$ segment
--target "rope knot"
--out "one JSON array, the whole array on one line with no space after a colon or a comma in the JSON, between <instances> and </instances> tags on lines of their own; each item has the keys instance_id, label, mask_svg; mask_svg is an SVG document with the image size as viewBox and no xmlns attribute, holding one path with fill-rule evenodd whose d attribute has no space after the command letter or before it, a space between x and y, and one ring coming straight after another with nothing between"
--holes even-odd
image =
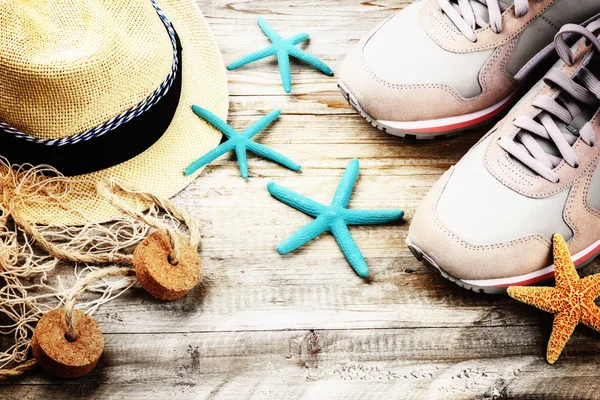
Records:
<instances>
[{"instance_id":1,"label":"rope knot","mask_svg":"<svg viewBox=\"0 0 600 400\"><path fill-rule=\"evenodd\" d=\"M171 251L168 257L168 260L170 264L175 266L179 264L180 257L181 251L177 234L174 230L170 229L164 230L169 240L169 243Z\"/></svg>"}]
</instances>

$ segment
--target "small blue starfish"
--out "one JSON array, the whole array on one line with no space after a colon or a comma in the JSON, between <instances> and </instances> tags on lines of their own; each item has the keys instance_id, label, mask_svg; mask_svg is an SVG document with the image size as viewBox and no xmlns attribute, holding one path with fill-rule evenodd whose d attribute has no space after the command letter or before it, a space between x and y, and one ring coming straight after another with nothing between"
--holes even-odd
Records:
<instances>
[{"instance_id":1,"label":"small blue starfish","mask_svg":"<svg viewBox=\"0 0 600 400\"><path fill-rule=\"evenodd\" d=\"M321 204L272 182L267 185L268 192L278 200L316 219L300 229L278 246L277 251L281 254L286 254L295 250L325 232L330 231L334 236L345 257L360 277L368 277L369 270L362 254L350 234L347 225L375 225L400 220L405 213L401 210L351 210L346 208L349 202L351 194L359 172L359 162L356 158L349 163L343 175L331 204L328 206Z\"/></svg>"},{"instance_id":2,"label":"small blue starfish","mask_svg":"<svg viewBox=\"0 0 600 400\"><path fill-rule=\"evenodd\" d=\"M301 33L293 36L287 39L283 39L262 17L258 17L257 20L259 26L272 43L269 47L252 53L232 63L228 66L228 70L234 70L252 62L260 60L270 56L276 55L278 60L281 77L285 92L290 94L291 86L290 55L313 66L329 76L333 76L332 70L322 61L316 57L296 47L296 45L309 39L309 35L305 33Z\"/></svg>"},{"instance_id":3,"label":"small blue starfish","mask_svg":"<svg viewBox=\"0 0 600 400\"><path fill-rule=\"evenodd\" d=\"M204 119L224 134L229 139L188 166L185 171L185 175L189 176L199 169L213 161L222 155L230 151L235 149L241 174L244 179L248 179L248 167L246 153L248 150L268 159L276 162L292 170L297 171L301 169L301 166L285 156L265 146L252 141L253 137L265 128L279 116L281 111L277 109L269 113L253 124L241 133L237 132L228 124L209 111L194 104L192 108L196 114Z\"/></svg>"}]
</instances>

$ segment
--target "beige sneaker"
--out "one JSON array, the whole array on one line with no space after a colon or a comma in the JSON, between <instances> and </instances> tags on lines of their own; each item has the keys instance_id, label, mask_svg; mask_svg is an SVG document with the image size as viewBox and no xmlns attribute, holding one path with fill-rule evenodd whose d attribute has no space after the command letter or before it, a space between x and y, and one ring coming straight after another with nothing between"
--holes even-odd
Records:
<instances>
[{"instance_id":1,"label":"beige sneaker","mask_svg":"<svg viewBox=\"0 0 600 400\"><path fill-rule=\"evenodd\" d=\"M339 87L352 106L377 128L398 136L413 135L420 139L427 139L471 128L491 120L512 104L530 75L552 52L551 41L561 26L567 23L585 24L600 17L600 0L419 0L385 21L360 40L346 57L341 69Z\"/></svg>"},{"instance_id":2,"label":"beige sneaker","mask_svg":"<svg viewBox=\"0 0 600 400\"><path fill-rule=\"evenodd\" d=\"M501 292L509 285L528 285L553 277L551 239L554 233L560 233L567 241L577 267L589 262L600 253L600 42L600 19L585 28L578 25L566 25L556 37L556 49L562 61L516 105L512 111L437 182L414 216L406 243L419 260L461 286L478 291ZM568 35L585 36L573 48L569 48L564 39Z\"/></svg>"}]
</instances>

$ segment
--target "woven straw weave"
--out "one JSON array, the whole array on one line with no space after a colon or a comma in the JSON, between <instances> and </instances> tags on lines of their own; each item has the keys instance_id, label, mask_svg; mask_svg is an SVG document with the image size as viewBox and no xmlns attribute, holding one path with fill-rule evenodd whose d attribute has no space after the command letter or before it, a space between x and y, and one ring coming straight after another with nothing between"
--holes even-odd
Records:
<instances>
[{"instance_id":1,"label":"woven straw weave","mask_svg":"<svg viewBox=\"0 0 600 400\"><path fill-rule=\"evenodd\" d=\"M0 0L0 118L23 132L39 138L52 139L71 136L99 125L133 106L151 94L167 77L173 61L172 47L165 28L149 0ZM157 0L159 5L174 26L182 45L182 91L179 106L168 130L161 139L144 153L119 165L94 173L73 177L73 194L60 203L45 202L26 209L27 216L38 223L77 225L87 221L107 221L120 214L111 205L97 197L93 183L108 177L115 177L141 190L170 198L192 181L194 177L184 177L183 171L187 165L218 144L221 135L192 112L191 107L195 103L209 109L225 120L227 112L228 99L226 78L222 60L214 39L203 17L191 0Z\"/></svg>"}]
</instances>

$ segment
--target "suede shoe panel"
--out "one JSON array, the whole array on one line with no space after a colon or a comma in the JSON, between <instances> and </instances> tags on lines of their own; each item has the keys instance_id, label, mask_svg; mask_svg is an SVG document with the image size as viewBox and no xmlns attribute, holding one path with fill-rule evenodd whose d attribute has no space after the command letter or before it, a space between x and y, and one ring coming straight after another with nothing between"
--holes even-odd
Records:
<instances>
[{"instance_id":1,"label":"suede shoe panel","mask_svg":"<svg viewBox=\"0 0 600 400\"><path fill-rule=\"evenodd\" d=\"M446 272L455 278L466 280L493 279L520 275L533 272L552 264L551 243L544 235L534 234L509 241L486 245L474 245L459 238L440 221L436 212L437 204L447 182L451 177L453 170L451 169L444 174L425 198L412 220L408 236L411 242L431 258ZM482 224L481 229L488 228Z\"/></svg>"},{"instance_id":2,"label":"suede shoe panel","mask_svg":"<svg viewBox=\"0 0 600 400\"><path fill-rule=\"evenodd\" d=\"M443 49L426 34L419 21L419 12L426 2L417 2L410 5L391 18L374 33L365 44L363 51L363 57L369 69L381 80L392 84L403 85L441 85L448 86L456 90L462 97L471 98L480 94L482 90L478 78L481 69L493 53L495 49L490 49L478 52L459 54L453 53Z\"/></svg>"},{"instance_id":3,"label":"suede shoe panel","mask_svg":"<svg viewBox=\"0 0 600 400\"><path fill-rule=\"evenodd\" d=\"M340 79L368 114L375 119L389 121L409 121L432 120L450 117L467 113L476 112L496 104L516 90L519 85L505 72L505 65L514 42L509 43L495 51L484 66L479 76L479 80L483 90L480 95L470 99L465 98L449 85L439 84L414 84L410 85L394 84L383 79L371 69L363 54L363 45L367 42L368 38L355 45L343 62L340 74Z\"/></svg>"}]
</instances>

